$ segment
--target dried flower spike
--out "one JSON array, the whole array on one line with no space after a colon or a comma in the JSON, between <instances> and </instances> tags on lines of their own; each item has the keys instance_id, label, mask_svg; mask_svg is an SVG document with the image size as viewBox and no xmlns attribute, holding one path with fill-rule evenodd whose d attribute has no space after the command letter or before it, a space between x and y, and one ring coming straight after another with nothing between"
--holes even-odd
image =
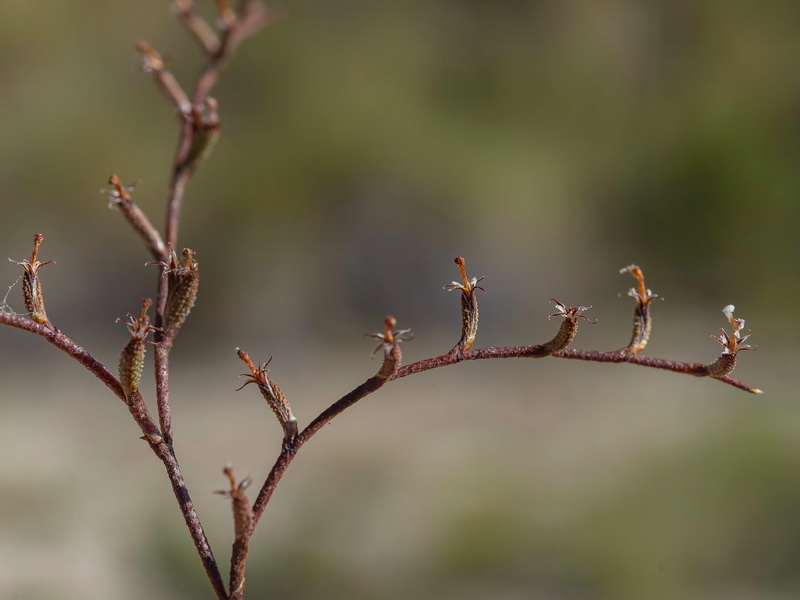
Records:
<instances>
[{"instance_id":1,"label":"dried flower spike","mask_svg":"<svg viewBox=\"0 0 800 600\"><path fill-rule=\"evenodd\" d=\"M141 236L154 256L159 257L163 255L166 248L159 233L144 213L132 199L130 193L135 186L123 186L117 174L112 174L109 178L109 184L113 187L109 190L100 190L107 193L109 198L109 208L116 206L136 232Z\"/></svg>"},{"instance_id":2,"label":"dried flower spike","mask_svg":"<svg viewBox=\"0 0 800 600\"><path fill-rule=\"evenodd\" d=\"M152 304L152 299L142 299L141 315L137 318L129 313L125 322L131 334L131 339L121 353L119 363L119 378L127 399L130 399L132 393L138 389L143 369L146 349L145 340L150 331L156 330L150 324L150 320L147 314L148 309Z\"/></svg>"},{"instance_id":3,"label":"dried flower spike","mask_svg":"<svg viewBox=\"0 0 800 600\"><path fill-rule=\"evenodd\" d=\"M734 369L736 362L736 356L740 350L757 350L744 342L750 337L750 333L742 337L740 332L743 330L745 323L744 319L735 318L733 313L736 308L732 305L728 305L722 309L732 327L732 332L730 335L721 327L722 335L718 337L712 335L711 337L717 341L724 347L723 351L715 362L708 366L708 371L711 376L717 377L729 374Z\"/></svg>"},{"instance_id":4,"label":"dried flower spike","mask_svg":"<svg viewBox=\"0 0 800 600\"><path fill-rule=\"evenodd\" d=\"M240 390L250 383L255 383L264 398L276 416L284 431L284 441L291 444L298 435L297 421L293 414L288 400L280 389L267 375L267 366L271 362L272 357L265 363L257 366L253 363L248 354L239 348L235 349L239 357L249 368L252 373L239 375L249 379L236 391Z\"/></svg>"},{"instance_id":5,"label":"dried flower spike","mask_svg":"<svg viewBox=\"0 0 800 600\"><path fill-rule=\"evenodd\" d=\"M410 329L398 330L393 330L397 323L396 319L390 315L384 319L384 333L368 333L364 335L380 340L381 342L372 353L373 357L379 350L383 349L384 353L384 361L377 375L381 379L388 379L393 376L396 371L400 366L402 355L399 346L401 342L413 339L413 334Z\"/></svg>"},{"instance_id":6,"label":"dried flower spike","mask_svg":"<svg viewBox=\"0 0 800 600\"><path fill-rule=\"evenodd\" d=\"M458 342L451 351L451 353L461 353L469 350L475 341L477 333L479 314L476 290L486 291L477 284L485 277L475 278L468 278L465 269L465 258L457 257L454 261L459 268L462 279L461 283L454 281L443 288L449 291L461 290L461 302L462 324L461 336Z\"/></svg>"},{"instance_id":7,"label":"dried flower spike","mask_svg":"<svg viewBox=\"0 0 800 600\"><path fill-rule=\"evenodd\" d=\"M173 250L170 254L168 262L151 262L146 264L156 264L161 266L163 270L162 275L168 277L168 294L164 317L164 328L166 341L171 344L195 303L199 284L199 272L198 263L194 260L195 252L188 248L183 250L181 262Z\"/></svg>"},{"instance_id":8,"label":"dried flower spike","mask_svg":"<svg viewBox=\"0 0 800 600\"><path fill-rule=\"evenodd\" d=\"M243 491L248 488L252 483L252 479L249 475L237 484L233 473L233 469L232 465L226 465L222 471L228 479L230 487L229 490L218 490L213 493L231 498L233 511L235 532L235 538L238 540L246 539L252 534L254 525L253 512L252 508Z\"/></svg>"},{"instance_id":9,"label":"dried flower spike","mask_svg":"<svg viewBox=\"0 0 800 600\"><path fill-rule=\"evenodd\" d=\"M568 307L557 300L551 298L550 301L554 303L557 310L558 311L548 316L548 320L554 317L563 317L564 319L558 331L553 339L543 345L543 349L549 354L553 354L568 347L572 342L577 334L578 326L578 320L582 318L593 325L597 322L590 319L581 313L591 309L591 306Z\"/></svg>"},{"instance_id":10,"label":"dried flower spike","mask_svg":"<svg viewBox=\"0 0 800 600\"><path fill-rule=\"evenodd\" d=\"M30 260L17 261L10 259L8 260L23 267L24 271L23 278L23 295L26 308L31 318L34 322L52 327L47 317L42 290L41 282L37 272L42 266L55 262L51 261L40 263L37 259L37 254L43 238L43 234L35 234L33 249Z\"/></svg>"},{"instance_id":11,"label":"dried flower spike","mask_svg":"<svg viewBox=\"0 0 800 600\"><path fill-rule=\"evenodd\" d=\"M651 333L652 325L652 319L650 315L650 305L653 300L658 298L663 299L646 287L643 272L639 266L633 264L621 269L620 273L629 272L638 280L638 288L630 288L627 295L635 299L636 305L634 316L632 337L628 345L620 351L630 354L637 354L643 350L647 344Z\"/></svg>"}]
</instances>

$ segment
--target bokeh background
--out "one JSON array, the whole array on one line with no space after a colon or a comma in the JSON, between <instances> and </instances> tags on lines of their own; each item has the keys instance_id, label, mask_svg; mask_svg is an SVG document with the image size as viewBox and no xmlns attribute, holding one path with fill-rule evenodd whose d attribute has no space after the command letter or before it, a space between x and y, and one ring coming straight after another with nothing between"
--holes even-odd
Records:
<instances>
[{"instance_id":1,"label":"bokeh background","mask_svg":"<svg viewBox=\"0 0 800 600\"><path fill-rule=\"evenodd\" d=\"M598 325L581 327L577 347L614 349L627 343L633 302L619 297L634 281L617 270L636 261L665 302L657 304L649 355L710 363L720 349L708 336L726 324L720 309L733 302L760 350L742 355L735 375L768 393L757 397L718 383L632 367L551 360L472 362L392 384L343 415L306 446L284 480L250 547L248 598L551 599L797 598L800 593L800 409L797 402L800 182L800 82L797 2L637 1L302 0L285 4L286 20L244 45L217 90L224 132L188 190L180 243L196 249L202 272L201 297L173 352L172 394L177 454L224 572L232 539L229 505L210 491L226 487L220 468L228 462L260 484L278 451L280 430L254 388L233 392L240 383L236 345L271 363L271 374L291 399L302 425L378 368L362 332L379 330L388 312L417 334L404 348L406 362L447 351L459 336L458 299L441 288L457 276L452 259L465 255L471 275L486 275L479 345L529 344L548 340L558 324L546 320L551 296L571 305L590 305ZM164 2L25 2L2 0L0 4L0 256L27 258L34 232L46 235L40 259L59 262L42 270L49 315L56 325L113 368L127 333L114 319L136 310L142 297L153 294L156 274L139 242L99 192L110 173L140 181L133 198L160 224L177 125L166 103L136 62L135 42L145 38L169 59L169 68L188 85L202 61ZM32 335L5 327L0 341L0 597L21 599L210 598L211 594L162 472L120 402L76 364ZM16 282L18 266L2 263L0 293ZM7 297L8 308L22 312L19 284Z\"/></svg>"}]
</instances>

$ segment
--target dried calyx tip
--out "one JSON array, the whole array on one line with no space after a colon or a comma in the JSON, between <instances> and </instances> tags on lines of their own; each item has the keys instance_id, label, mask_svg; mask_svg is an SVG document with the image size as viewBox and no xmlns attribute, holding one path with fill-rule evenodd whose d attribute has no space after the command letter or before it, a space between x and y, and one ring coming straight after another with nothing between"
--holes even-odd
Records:
<instances>
[{"instance_id":1,"label":"dried calyx tip","mask_svg":"<svg viewBox=\"0 0 800 600\"><path fill-rule=\"evenodd\" d=\"M465 259L459 256L455 258L454 262L458 266L465 288L469 283L469 281L465 269Z\"/></svg>"},{"instance_id":2,"label":"dried calyx tip","mask_svg":"<svg viewBox=\"0 0 800 600\"><path fill-rule=\"evenodd\" d=\"M743 350L756 350L757 348L744 343L749 338L751 334L742 336L740 332L744 329L745 324L745 320L734 316L735 306L731 304L725 306L722 310L732 327L732 333L729 335L725 330L721 328L722 336L710 336L724 346L723 354L732 354L734 355Z\"/></svg>"},{"instance_id":3,"label":"dried calyx tip","mask_svg":"<svg viewBox=\"0 0 800 600\"><path fill-rule=\"evenodd\" d=\"M228 0L217 0L218 9L223 26L229 27L235 22L236 16L234 12L231 8L229 4Z\"/></svg>"},{"instance_id":4,"label":"dried calyx tip","mask_svg":"<svg viewBox=\"0 0 800 600\"><path fill-rule=\"evenodd\" d=\"M593 320L589 318L582 313L592 308L592 306L587 306L569 307L552 297L550 301L554 303L557 310L557 312L548 316L548 321L553 317L562 317L575 320L581 318L592 324L596 324L598 320Z\"/></svg>"},{"instance_id":5,"label":"dried calyx tip","mask_svg":"<svg viewBox=\"0 0 800 600\"><path fill-rule=\"evenodd\" d=\"M638 281L638 291L633 287L627 294L633 297L639 302L648 302L660 296L652 293L652 291L646 288L645 281L642 269L637 264L632 264L619 270L620 274L629 273Z\"/></svg>"},{"instance_id":6,"label":"dried calyx tip","mask_svg":"<svg viewBox=\"0 0 800 600\"><path fill-rule=\"evenodd\" d=\"M465 267L466 263L464 258L459 256L454 259L454 263L458 266L462 280L461 284L454 280L451 284L443 286L445 290L451 291L456 290L461 290L463 294L472 295L476 289L479 289L485 293L485 290L477 284L484 279L484 276L478 277L473 277L470 279L467 275Z\"/></svg>"},{"instance_id":7,"label":"dried calyx tip","mask_svg":"<svg viewBox=\"0 0 800 600\"><path fill-rule=\"evenodd\" d=\"M410 329L392 331L397 324L397 319L389 314L384 320L384 333L366 333L365 336L372 337L381 341L377 348L373 351L373 355L383 347L386 350L403 341L407 341L414 338Z\"/></svg>"},{"instance_id":8,"label":"dried calyx tip","mask_svg":"<svg viewBox=\"0 0 800 600\"><path fill-rule=\"evenodd\" d=\"M120 179L116 174L112 174L109 178L108 183L113 186L112 194L116 195L116 199L132 200L129 193L127 189L123 185Z\"/></svg>"},{"instance_id":9,"label":"dried calyx tip","mask_svg":"<svg viewBox=\"0 0 800 600\"><path fill-rule=\"evenodd\" d=\"M391 335L391 329L396 326L397 322L396 318L388 314L384 321L386 333L387 336Z\"/></svg>"}]
</instances>

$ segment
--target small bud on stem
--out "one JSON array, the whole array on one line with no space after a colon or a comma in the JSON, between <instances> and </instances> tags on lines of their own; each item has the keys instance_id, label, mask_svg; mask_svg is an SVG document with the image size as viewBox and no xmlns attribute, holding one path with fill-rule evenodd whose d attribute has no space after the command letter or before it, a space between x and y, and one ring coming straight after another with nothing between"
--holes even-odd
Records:
<instances>
[{"instance_id":1,"label":"small bud on stem","mask_svg":"<svg viewBox=\"0 0 800 600\"><path fill-rule=\"evenodd\" d=\"M254 382L276 416L284 431L284 442L291 444L297 436L298 430L297 421L293 414L288 400L280 389L266 374L268 365L271 361L272 357L265 363L257 366L253 363L248 354L239 348L236 348L239 357L249 368L252 373L239 375L249 378L237 391Z\"/></svg>"},{"instance_id":2,"label":"small bud on stem","mask_svg":"<svg viewBox=\"0 0 800 600\"><path fill-rule=\"evenodd\" d=\"M548 316L548 320L555 316L563 317L564 319L558 331L553 339L543 345L543 349L549 354L553 354L566 348L573 342L578 330L578 320L581 318L592 324L596 323L581 313L592 308L590 306L568 307L557 300L551 298L550 301L556 305L557 312Z\"/></svg>"},{"instance_id":3,"label":"small bud on stem","mask_svg":"<svg viewBox=\"0 0 800 600\"><path fill-rule=\"evenodd\" d=\"M740 333L744 327L745 323L744 319L735 318L733 314L735 309L734 305L728 305L722 309L732 327L732 331L731 336L722 328L722 336L717 337L712 335L711 337L723 345L724 349L715 362L707 366L707 370L710 376L715 377L725 376L734 370L736 363L736 357L739 351L748 350L752 351L757 350L744 342L750 337L750 333L741 337Z\"/></svg>"},{"instance_id":4,"label":"small bud on stem","mask_svg":"<svg viewBox=\"0 0 800 600\"><path fill-rule=\"evenodd\" d=\"M42 234L36 234L34 237L34 244L30 260L16 261L10 258L9 260L23 267L24 271L23 278L23 293L25 305L30 317L34 322L51 327L53 327L49 321L46 313L41 283L38 273L38 271L42 266L55 262L49 261L41 263L37 260L38 250L44 238Z\"/></svg>"},{"instance_id":5,"label":"small bud on stem","mask_svg":"<svg viewBox=\"0 0 800 600\"><path fill-rule=\"evenodd\" d=\"M167 302L164 313L164 340L169 347L188 316L195 303L199 285L199 270L198 263L194 260L195 252L187 248L183 250L181 263L174 251L170 253L169 262L152 262L146 264L156 264L162 266L164 275L168 278Z\"/></svg>"},{"instance_id":6,"label":"small bud on stem","mask_svg":"<svg viewBox=\"0 0 800 600\"><path fill-rule=\"evenodd\" d=\"M253 514L252 508L243 491L251 485L252 479L248 476L237 484L233 472L233 467L230 465L226 465L223 471L229 482L230 487L229 490L218 490L213 493L215 493L231 498L234 518L235 539L240 540L249 537L252 533L254 525Z\"/></svg>"},{"instance_id":7,"label":"small bud on stem","mask_svg":"<svg viewBox=\"0 0 800 600\"><path fill-rule=\"evenodd\" d=\"M191 110L192 142L186 158L179 168L194 170L201 162L209 157L219 137L220 131L220 122L217 110L217 102L214 98L208 97L199 105L194 105Z\"/></svg>"},{"instance_id":8,"label":"small bud on stem","mask_svg":"<svg viewBox=\"0 0 800 600\"><path fill-rule=\"evenodd\" d=\"M135 318L129 312L128 319L125 323L131 334L131 339L122 351L119 361L119 378L127 399L131 399L131 393L138 390L144 363L146 348L145 339L149 332L156 328L151 327L147 311L153 302L148 298L142 300L142 306L140 318Z\"/></svg>"}]
</instances>

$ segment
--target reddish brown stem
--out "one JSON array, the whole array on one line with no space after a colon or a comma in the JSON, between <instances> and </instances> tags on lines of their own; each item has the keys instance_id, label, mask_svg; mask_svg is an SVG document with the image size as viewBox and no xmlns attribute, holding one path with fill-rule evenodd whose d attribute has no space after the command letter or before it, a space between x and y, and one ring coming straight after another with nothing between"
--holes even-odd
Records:
<instances>
[{"instance_id":1,"label":"reddish brown stem","mask_svg":"<svg viewBox=\"0 0 800 600\"><path fill-rule=\"evenodd\" d=\"M284 443L281 453L261 489L253 505L254 517L254 526L257 524L281 478L301 446L334 418L363 398L377 390L393 378L393 374L397 373L400 360L400 351L398 346L394 345L385 357L383 366L378 374L370 378L327 408L300 433L292 444Z\"/></svg>"},{"instance_id":2,"label":"reddish brown stem","mask_svg":"<svg viewBox=\"0 0 800 600\"><path fill-rule=\"evenodd\" d=\"M119 398L124 402L126 401L123 389L117 377L87 351L61 332L49 325L36 323L26 316L0 312L0 323L8 325L42 336L49 342L75 359L99 379Z\"/></svg>"},{"instance_id":3,"label":"reddish brown stem","mask_svg":"<svg viewBox=\"0 0 800 600\"><path fill-rule=\"evenodd\" d=\"M42 336L49 342L75 359L98 378L121 400L127 404L131 413L151 448L165 466L172 487L198 553L211 584L219 598L223 599L227 598L222 578L187 490L175 456L170 447L161 438L159 429L154 423L138 390L132 395L130 404L127 402L123 388L119 380L101 363L87 351L61 332L49 326L36 323L24 316L0 312L0 323L8 325Z\"/></svg>"},{"instance_id":4,"label":"reddish brown stem","mask_svg":"<svg viewBox=\"0 0 800 600\"><path fill-rule=\"evenodd\" d=\"M184 519L209 580L218 599L226 600L228 597L221 574L187 489L175 455L171 448L162 439L155 439L145 436L144 438L148 443L153 451L164 464L175 496Z\"/></svg>"},{"instance_id":5,"label":"reddish brown stem","mask_svg":"<svg viewBox=\"0 0 800 600\"><path fill-rule=\"evenodd\" d=\"M620 351L609 352L596 350L566 349L551 355L557 358L561 358L610 363L626 363L702 377L709 377L749 392L759 394L764 392L760 389L749 386L729 376L713 376L708 367L699 363L690 363L630 354ZM457 363L466 360L477 360L499 358L542 358L548 355L544 345L516 347L492 347L473 350L464 353L460 356L449 354L421 360L398 369L393 379L398 379L406 376Z\"/></svg>"},{"instance_id":6,"label":"reddish brown stem","mask_svg":"<svg viewBox=\"0 0 800 600\"><path fill-rule=\"evenodd\" d=\"M219 40L216 34L204 19L198 15L191 0L173 0L173 5L175 8L178 16L185 26L198 42L207 54L212 55L219 51Z\"/></svg>"},{"instance_id":7,"label":"reddish brown stem","mask_svg":"<svg viewBox=\"0 0 800 600\"><path fill-rule=\"evenodd\" d=\"M169 400L169 348L162 343L155 344L154 360L157 406L161 434L166 442L171 446L173 442L172 436L171 411Z\"/></svg>"}]
</instances>

